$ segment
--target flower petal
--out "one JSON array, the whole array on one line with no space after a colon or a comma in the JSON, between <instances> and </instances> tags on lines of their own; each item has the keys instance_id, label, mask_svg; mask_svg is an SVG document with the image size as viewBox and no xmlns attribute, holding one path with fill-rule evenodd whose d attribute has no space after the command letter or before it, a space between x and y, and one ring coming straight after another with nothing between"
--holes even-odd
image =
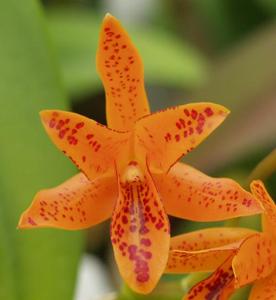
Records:
<instances>
[{"instance_id":1,"label":"flower petal","mask_svg":"<svg viewBox=\"0 0 276 300\"><path fill-rule=\"evenodd\" d=\"M215 128L219 126L226 117L229 111L222 106L211 103L190 103L192 104L183 105L172 108L149 115L139 120L136 125L137 155L141 153L148 158L149 166L151 172L165 172L182 156L188 153L205 139Z\"/></svg>"},{"instance_id":2,"label":"flower petal","mask_svg":"<svg viewBox=\"0 0 276 300\"><path fill-rule=\"evenodd\" d=\"M255 283L251 291L249 298L249 300L262 300L260 299L269 300L276 300L276 271L274 271L270 276L259 281Z\"/></svg>"},{"instance_id":3,"label":"flower petal","mask_svg":"<svg viewBox=\"0 0 276 300\"><path fill-rule=\"evenodd\" d=\"M124 155L124 151L127 147L129 138L129 134L116 132L90 119L75 113L60 111L46 110L41 112L41 118L44 126L49 136L58 148L64 152L90 180L92 180L101 174L108 173L114 174L114 161L119 158L120 155Z\"/></svg>"},{"instance_id":4,"label":"flower petal","mask_svg":"<svg viewBox=\"0 0 276 300\"><path fill-rule=\"evenodd\" d=\"M142 61L135 47L131 41L127 33L116 19L108 13L103 22L100 34L100 39L97 54L97 68L103 82L106 94L106 109L108 126L113 129L124 131L132 129L134 124L137 119L145 115L149 114L150 111L144 86L144 74Z\"/></svg>"},{"instance_id":5,"label":"flower petal","mask_svg":"<svg viewBox=\"0 0 276 300\"><path fill-rule=\"evenodd\" d=\"M234 291L235 290L234 285L234 276L231 265L233 256L229 256L226 260L211 276L195 285L183 299L184 300L212 300L216 299L221 300L227 300Z\"/></svg>"},{"instance_id":6,"label":"flower petal","mask_svg":"<svg viewBox=\"0 0 276 300\"><path fill-rule=\"evenodd\" d=\"M264 209L264 214L265 218L264 223L269 223L269 224L265 230L268 231L272 231L276 236L276 206L274 202L271 198L264 185L261 180L253 180L250 186L253 194L259 202Z\"/></svg>"},{"instance_id":7,"label":"flower petal","mask_svg":"<svg viewBox=\"0 0 276 300\"><path fill-rule=\"evenodd\" d=\"M168 214L178 217L198 221L212 221L228 219L230 218L255 214L262 212L261 207L251 194L244 190L241 186L231 179L221 178L212 178L189 166L178 162L176 165L172 167L168 174L153 174L154 181L160 194L165 208Z\"/></svg>"},{"instance_id":8,"label":"flower petal","mask_svg":"<svg viewBox=\"0 0 276 300\"><path fill-rule=\"evenodd\" d=\"M205 272L212 271L216 269L220 265L231 255L235 253L239 248L243 238L244 238L257 232L244 228L211 228L196 231L181 235L171 238L170 252L166 272L171 273Z\"/></svg>"},{"instance_id":9,"label":"flower petal","mask_svg":"<svg viewBox=\"0 0 276 300\"><path fill-rule=\"evenodd\" d=\"M244 285L268 276L272 272L275 267L275 255L276 251L275 244L269 235L263 233L253 235L245 240L242 244L240 249L237 254L233 259L232 265L235 276L235 283L236 287L240 287Z\"/></svg>"},{"instance_id":10,"label":"flower petal","mask_svg":"<svg viewBox=\"0 0 276 300\"><path fill-rule=\"evenodd\" d=\"M169 223L158 194L149 173L146 173L139 178L133 181L126 181L123 176L119 176L119 197L112 217L111 236L116 260L118 264L119 270L123 278L132 289L140 293L149 293L156 285L165 268L168 256L170 235L169 234Z\"/></svg>"},{"instance_id":11,"label":"flower petal","mask_svg":"<svg viewBox=\"0 0 276 300\"><path fill-rule=\"evenodd\" d=\"M46 227L54 227L72 230L77 229L86 228L103 221L110 217L112 213L118 193L117 183L115 179L111 177L100 177L91 182L86 177L83 173L79 173L59 186L55 188L40 191L36 195L31 205L21 216L18 227L21 228Z\"/></svg>"}]
</instances>

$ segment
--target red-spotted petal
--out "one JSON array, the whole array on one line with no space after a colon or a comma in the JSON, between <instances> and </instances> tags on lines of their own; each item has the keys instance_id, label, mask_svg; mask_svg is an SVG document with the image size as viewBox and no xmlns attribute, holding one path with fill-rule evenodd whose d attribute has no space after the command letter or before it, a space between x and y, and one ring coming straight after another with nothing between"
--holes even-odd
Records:
<instances>
[{"instance_id":1,"label":"red-spotted petal","mask_svg":"<svg viewBox=\"0 0 276 300\"><path fill-rule=\"evenodd\" d=\"M148 157L148 162L151 172L165 172L182 156L188 153L199 144L216 128L221 124L226 117L229 111L222 106L211 103L190 103L192 104L183 105L172 108L149 115L139 120L136 125L136 133L137 155Z\"/></svg>"},{"instance_id":2,"label":"red-spotted petal","mask_svg":"<svg viewBox=\"0 0 276 300\"><path fill-rule=\"evenodd\" d=\"M147 171L143 172L138 166L129 166L119 177L119 196L112 219L111 232L111 236L116 260L121 274L123 278L132 289L140 293L149 293L156 285L165 268L168 256L170 235L169 234L169 223L158 194L151 178Z\"/></svg>"},{"instance_id":3,"label":"red-spotted petal","mask_svg":"<svg viewBox=\"0 0 276 300\"><path fill-rule=\"evenodd\" d=\"M137 119L145 115L149 114L149 107L144 87L144 74L142 61L135 47L131 41L128 35L119 22L112 16L108 14L104 19L100 33L99 45L97 55L97 68L102 80L106 94L106 104L107 122L109 127L114 129L123 131L132 129L134 124Z\"/></svg>"},{"instance_id":4,"label":"red-spotted petal","mask_svg":"<svg viewBox=\"0 0 276 300\"><path fill-rule=\"evenodd\" d=\"M196 231L184 234L171 238L170 251L166 272L171 273L205 272L212 271L216 269L220 265L231 255L237 252L243 239L257 232L244 228L211 228Z\"/></svg>"},{"instance_id":5,"label":"red-spotted petal","mask_svg":"<svg viewBox=\"0 0 276 300\"><path fill-rule=\"evenodd\" d=\"M234 285L234 276L231 265L232 261L232 255L226 259L226 260L211 276L195 285L183 299L184 300L228 300L231 295L235 290Z\"/></svg>"},{"instance_id":6,"label":"red-spotted petal","mask_svg":"<svg viewBox=\"0 0 276 300\"><path fill-rule=\"evenodd\" d=\"M72 230L84 228L94 225L105 220L111 216L118 193L117 183L115 178L111 177L100 177L91 182L86 178L84 174L80 173L59 186L51 189L43 190L37 193L31 205L21 216L18 227L23 228L48 227L54 227Z\"/></svg>"},{"instance_id":7,"label":"red-spotted petal","mask_svg":"<svg viewBox=\"0 0 276 300\"><path fill-rule=\"evenodd\" d=\"M275 269L275 258L272 256L275 255L275 246L270 237L271 236L261 233L257 233L247 237L240 243L240 247L235 255L230 255L224 263L208 278L195 285L184 299L189 300L211 300L216 299L223 300L227 300L229 296L233 293L235 289L260 279L268 276Z\"/></svg>"},{"instance_id":8,"label":"red-spotted petal","mask_svg":"<svg viewBox=\"0 0 276 300\"><path fill-rule=\"evenodd\" d=\"M274 271L270 276L259 281L255 283L251 291L249 298L249 300L276 300L276 271Z\"/></svg>"},{"instance_id":9,"label":"red-spotted petal","mask_svg":"<svg viewBox=\"0 0 276 300\"><path fill-rule=\"evenodd\" d=\"M265 231L269 232L269 231L273 233L276 237L276 206L274 202L271 198L266 189L263 183L259 180L253 180L250 186L253 194L259 202L264 209L264 224L269 223L264 227Z\"/></svg>"},{"instance_id":10,"label":"red-spotted petal","mask_svg":"<svg viewBox=\"0 0 276 300\"><path fill-rule=\"evenodd\" d=\"M47 110L41 112L41 118L46 131L51 139L59 149L63 151L86 175L90 179L92 180L99 175L107 173L114 174L114 161L119 159L124 155L127 148L129 138L129 134L116 132L90 119L75 113L60 111Z\"/></svg>"},{"instance_id":11,"label":"red-spotted petal","mask_svg":"<svg viewBox=\"0 0 276 300\"><path fill-rule=\"evenodd\" d=\"M237 183L231 179L221 178L212 178L189 166L178 162L176 165L172 167L168 174L153 174L154 181L161 196L163 203L168 214L178 217L198 221L211 221L228 219L230 218L255 214L262 212L260 205L251 194L246 191Z\"/></svg>"},{"instance_id":12,"label":"red-spotted petal","mask_svg":"<svg viewBox=\"0 0 276 300\"><path fill-rule=\"evenodd\" d=\"M246 239L242 244L240 249L237 254L233 259L232 265L235 276L235 282L236 288L252 282L263 278L268 276L275 268L276 259L275 254L276 254L275 241L272 240L270 235L263 233L259 233L261 234L256 234Z\"/></svg>"}]
</instances>

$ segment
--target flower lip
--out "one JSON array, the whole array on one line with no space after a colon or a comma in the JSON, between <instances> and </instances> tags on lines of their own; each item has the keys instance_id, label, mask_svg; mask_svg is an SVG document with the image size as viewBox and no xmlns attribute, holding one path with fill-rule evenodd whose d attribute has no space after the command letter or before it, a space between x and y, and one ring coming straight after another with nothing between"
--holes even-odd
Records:
<instances>
[{"instance_id":1,"label":"flower lip","mask_svg":"<svg viewBox=\"0 0 276 300\"><path fill-rule=\"evenodd\" d=\"M143 178L143 174L142 170L137 161L130 161L127 166L123 172L122 178L122 182L126 183L130 183L141 182Z\"/></svg>"}]
</instances>

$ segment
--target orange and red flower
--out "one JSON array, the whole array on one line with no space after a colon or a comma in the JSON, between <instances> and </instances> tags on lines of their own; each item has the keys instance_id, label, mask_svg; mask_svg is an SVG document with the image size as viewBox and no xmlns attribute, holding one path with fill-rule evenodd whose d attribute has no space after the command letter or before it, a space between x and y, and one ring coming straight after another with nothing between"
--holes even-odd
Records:
<instances>
[{"instance_id":1,"label":"orange and red flower","mask_svg":"<svg viewBox=\"0 0 276 300\"><path fill-rule=\"evenodd\" d=\"M156 284L165 268L169 254L170 230L167 214L198 221L212 221L261 212L261 208L251 195L232 180L211 178L184 164L176 163L181 157L189 152L205 139L227 116L228 110L219 105L211 103L195 103L177 106L151 115L144 86L143 64L140 57L126 32L114 17L107 15L104 19L100 34L99 48L97 54L97 67L106 92L106 110L108 127L78 114L56 110L41 111L41 118L46 131L56 146L68 156L82 172L56 188L40 191L36 196L31 206L22 215L19 224L19 228L56 227L66 229L81 229L94 225L112 216L111 229L111 238L117 263L122 276L132 289L142 293L150 292Z\"/></svg>"},{"instance_id":2,"label":"orange and red flower","mask_svg":"<svg viewBox=\"0 0 276 300\"><path fill-rule=\"evenodd\" d=\"M253 194L260 203L264 210L263 219L263 231L262 233L242 228L218 228L208 229L178 236L172 239L170 255L168 261L167 272L172 273L176 273L203 271L215 271L211 276L195 285L182 300L227 300L233 293L237 289L245 285L254 282L253 288L250 293L249 300L255 300L266 299L272 300L276 298L276 206L270 197L261 181L253 181L251 184L251 190Z\"/></svg>"}]
</instances>

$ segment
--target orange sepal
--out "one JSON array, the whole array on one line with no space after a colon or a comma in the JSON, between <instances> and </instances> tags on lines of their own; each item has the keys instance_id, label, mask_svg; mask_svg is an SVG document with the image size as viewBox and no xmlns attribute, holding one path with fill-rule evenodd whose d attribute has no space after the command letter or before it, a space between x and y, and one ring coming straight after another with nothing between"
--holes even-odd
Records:
<instances>
[{"instance_id":1,"label":"orange sepal","mask_svg":"<svg viewBox=\"0 0 276 300\"><path fill-rule=\"evenodd\" d=\"M166 172L176 161L189 152L199 144L216 128L223 122L229 112L225 107L211 103L190 103L192 104L183 105L167 109L147 116L137 121L135 129L136 133L137 155L143 155L147 157L151 172Z\"/></svg>"},{"instance_id":2,"label":"orange sepal","mask_svg":"<svg viewBox=\"0 0 276 300\"><path fill-rule=\"evenodd\" d=\"M268 276L272 272L275 267L275 254L276 252L275 243L268 234L261 233L253 235L245 240L242 244L237 254L233 259L232 265L233 271L235 275L235 286L240 287L252 282L263 278Z\"/></svg>"},{"instance_id":3,"label":"orange sepal","mask_svg":"<svg viewBox=\"0 0 276 300\"><path fill-rule=\"evenodd\" d=\"M263 223L264 231L268 232L272 232L276 237L276 206L274 202L271 198L264 185L261 180L255 180L251 182L250 187L253 194L259 202L262 207L263 207L264 211Z\"/></svg>"},{"instance_id":4,"label":"orange sepal","mask_svg":"<svg viewBox=\"0 0 276 300\"><path fill-rule=\"evenodd\" d=\"M260 213L263 211L258 202L251 194L246 191L237 183L231 179L221 178L212 178L189 166L181 163L178 163L171 168L168 174L153 174L154 181L160 194L165 208L168 214L178 217L196 221L214 221L255 214Z\"/></svg>"},{"instance_id":5,"label":"orange sepal","mask_svg":"<svg viewBox=\"0 0 276 300\"><path fill-rule=\"evenodd\" d=\"M228 300L231 295L235 290L234 285L234 276L231 265L233 256L229 256L217 270L206 279L200 282L193 287L183 299L184 300L212 300L216 299L223 300Z\"/></svg>"},{"instance_id":6,"label":"orange sepal","mask_svg":"<svg viewBox=\"0 0 276 300\"><path fill-rule=\"evenodd\" d=\"M109 14L105 16L101 29L99 44L97 54L97 68L104 86L106 95L106 107L107 123L110 128L123 131L132 129L136 120L145 115L149 114L149 107L144 86L144 74L142 61L136 49L127 33L123 28L118 20Z\"/></svg>"},{"instance_id":7,"label":"orange sepal","mask_svg":"<svg viewBox=\"0 0 276 300\"><path fill-rule=\"evenodd\" d=\"M170 251L166 272L171 273L206 272L215 270L220 265L231 255L237 252L243 239L257 232L244 228L211 228L196 231L181 235L171 238Z\"/></svg>"},{"instance_id":8,"label":"orange sepal","mask_svg":"<svg viewBox=\"0 0 276 300\"><path fill-rule=\"evenodd\" d=\"M113 246L115 257L121 274L123 278L130 287L137 292L145 294L150 292L156 285L165 268L169 251L169 243L170 239L169 230L169 222L153 182L148 172L142 172L137 169L133 169L128 173L119 176L119 197L112 217L111 232L111 239ZM131 174L135 175L130 181Z\"/></svg>"},{"instance_id":9,"label":"orange sepal","mask_svg":"<svg viewBox=\"0 0 276 300\"><path fill-rule=\"evenodd\" d=\"M125 154L129 139L129 133L120 133L110 129L94 121L79 114L55 110L45 110L40 113L43 124L47 133L56 146L66 154L87 177L91 180L102 174L115 174L114 167L114 161Z\"/></svg>"},{"instance_id":10,"label":"orange sepal","mask_svg":"<svg viewBox=\"0 0 276 300\"><path fill-rule=\"evenodd\" d=\"M276 271L274 271L270 276L259 281L255 283L250 293L249 300L262 300L260 299L269 300L276 300Z\"/></svg>"},{"instance_id":11,"label":"orange sepal","mask_svg":"<svg viewBox=\"0 0 276 300\"><path fill-rule=\"evenodd\" d=\"M36 195L31 205L21 216L18 227L23 228L48 227L53 227L74 230L89 227L105 220L111 216L118 193L117 184L116 179L109 177L104 177L98 178L93 181L89 181L84 174L80 173L55 188L40 191Z\"/></svg>"}]
</instances>

